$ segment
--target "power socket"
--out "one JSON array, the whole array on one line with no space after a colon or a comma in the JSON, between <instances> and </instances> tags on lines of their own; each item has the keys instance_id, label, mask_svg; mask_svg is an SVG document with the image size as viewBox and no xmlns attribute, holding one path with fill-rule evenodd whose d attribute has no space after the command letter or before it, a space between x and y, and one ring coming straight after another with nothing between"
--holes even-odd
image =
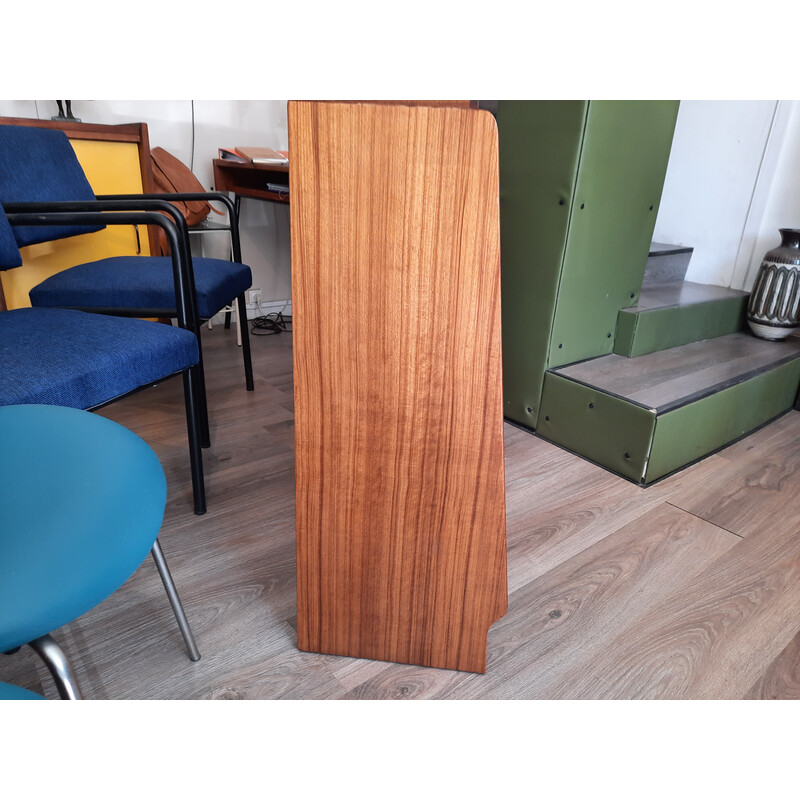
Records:
<instances>
[{"instance_id":1,"label":"power socket","mask_svg":"<svg viewBox=\"0 0 800 800\"><path fill-rule=\"evenodd\" d=\"M260 289L250 289L249 292L249 300L250 304L255 305L259 305L262 301L262 293Z\"/></svg>"}]
</instances>

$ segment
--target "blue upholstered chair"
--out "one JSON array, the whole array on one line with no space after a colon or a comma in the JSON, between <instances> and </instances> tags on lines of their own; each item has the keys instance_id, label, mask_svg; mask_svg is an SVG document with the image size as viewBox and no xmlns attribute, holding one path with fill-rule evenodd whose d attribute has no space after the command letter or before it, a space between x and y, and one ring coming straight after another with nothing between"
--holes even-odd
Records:
<instances>
[{"instance_id":1,"label":"blue upholstered chair","mask_svg":"<svg viewBox=\"0 0 800 800\"><path fill-rule=\"evenodd\" d=\"M44 660L63 699L77 699L82 696L68 659L50 634L95 607L126 582L151 552L193 662L201 658L157 538L165 509L166 483L162 467L152 449L131 431L104 417L75 409L49 405L0 406L0 568L0 653L12 652L27 643ZM21 695L19 689L0 686L0 695Z\"/></svg>"},{"instance_id":2,"label":"blue upholstered chair","mask_svg":"<svg viewBox=\"0 0 800 800\"><path fill-rule=\"evenodd\" d=\"M108 316L67 309L24 308L0 311L0 406L19 404L51 404L87 410L97 408L132 392L178 374L183 375L191 473L195 513L202 514L206 509L201 444L202 422L198 410L197 398L201 390L198 343L195 335L187 329L137 319ZM21 265L21 256L5 214L0 206L0 270ZM164 215L155 213L121 213L112 220L121 224L125 219L161 225L169 237L177 237L176 229ZM58 215L65 226L73 224L72 216Z\"/></svg>"},{"instance_id":3,"label":"blue upholstered chair","mask_svg":"<svg viewBox=\"0 0 800 800\"><path fill-rule=\"evenodd\" d=\"M0 200L13 222L17 213L57 214L68 212L88 220L84 228L59 224L55 216L49 225L13 229L19 247L97 230L98 226L88 216L99 211L156 211L170 215L178 228L188 284L185 312L182 317L173 260L166 256L115 256L74 266L51 276L29 292L33 307L66 308L121 316L178 318L178 324L192 331L200 342L202 323L236 301L239 320L246 320L245 292L252 284L251 269L242 263L235 204L224 193L198 193L95 196L66 135L62 131L28 126L0 125ZM227 207L230 221L233 261L191 257L186 221L168 200L198 199L222 201ZM201 392L196 400L202 421L201 443L206 448L209 444L201 345L200 347ZM254 389L247 323L240 330L247 390ZM175 245L170 243L174 255Z\"/></svg>"}]
</instances>

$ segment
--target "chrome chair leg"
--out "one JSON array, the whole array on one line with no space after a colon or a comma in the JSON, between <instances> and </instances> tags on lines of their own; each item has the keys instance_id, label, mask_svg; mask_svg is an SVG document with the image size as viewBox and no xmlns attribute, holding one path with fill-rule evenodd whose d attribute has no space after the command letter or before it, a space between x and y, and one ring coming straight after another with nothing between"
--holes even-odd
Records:
<instances>
[{"instance_id":1,"label":"chrome chair leg","mask_svg":"<svg viewBox=\"0 0 800 800\"><path fill-rule=\"evenodd\" d=\"M189 656L192 661L197 661L201 658L187 619L158 540L156 539L151 552L153 558L167 594L179 627L189 652Z\"/></svg>"},{"instance_id":2,"label":"chrome chair leg","mask_svg":"<svg viewBox=\"0 0 800 800\"><path fill-rule=\"evenodd\" d=\"M79 700L83 697L70 664L64 652L50 635L47 634L28 643L45 663L54 679L60 698L66 700Z\"/></svg>"}]
</instances>

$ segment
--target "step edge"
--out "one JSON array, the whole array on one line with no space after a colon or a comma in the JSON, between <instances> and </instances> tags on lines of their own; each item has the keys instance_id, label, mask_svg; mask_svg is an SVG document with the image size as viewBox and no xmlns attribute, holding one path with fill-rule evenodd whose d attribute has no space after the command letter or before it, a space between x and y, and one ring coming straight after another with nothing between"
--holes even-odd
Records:
<instances>
[{"instance_id":1,"label":"step edge","mask_svg":"<svg viewBox=\"0 0 800 800\"><path fill-rule=\"evenodd\" d=\"M676 255L689 253L693 253L693 247L676 245L667 245L663 243L651 242L651 249L653 245L660 245L667 249L659 250L649 250L648 257L658 257L668 255Z\"/></svg>"},{"instance_id":2,"label":"step edge","mask_svg":"<svg viewBox=\"0 0 800 800\"><path fill-rule=\"evenodd\" d=\"M698 306L743 299L749 296L749 292L731 289L732 294L719 297L703 299L686 302L674 303L648 308L643 308L639 306L633 306L621 308L618 313L626 313L639 315L648 313L677 308L690 308Z\"/></svg>"},{"instance_id":3,"label":"step edge","mask_svg":"<svg viewBox=\"0 0 800 800\"><path fill-rule=\"evenodd\" d=\"M653 412L657 415L668 413L730 388L753 379L793 361L800 359L800 351L796 351L778 360L704 388L693 393L660 406L648 405L616 393L610 390L559 372L560 369L596 359L592 358L576 362L572 364L546 370L548 372L587 388L604 394L643 409Z\"/></svg>"},{"instance_id":4,"label":"step edge","mask_svg":"<svg viewBox=\"0 0 800 800\"><path fill-rule=\"evenodd\" d=\"M714 395L720 392L751 380L794 361L800 359L800 352L795 352L779 360L726 380L712 386L666 404L655 408L657 415L668 413L691 404L700 400Z\"/></svg>"}]
</instances>

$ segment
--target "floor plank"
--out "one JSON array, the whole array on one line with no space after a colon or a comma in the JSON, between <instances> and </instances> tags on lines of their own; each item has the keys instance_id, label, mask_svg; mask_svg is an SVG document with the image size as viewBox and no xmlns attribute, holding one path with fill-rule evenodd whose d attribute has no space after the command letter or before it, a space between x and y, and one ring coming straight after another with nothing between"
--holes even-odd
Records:
<instances>
[{"instance_id":1,"label":"floor plank","mask_svg":"<svg viewBox=\"0 0 800 800\"><path fill-rule=\"evenodd\" d=\"M606 651L583 671L570 676L568 690L562 689L557 696L590 697L597 699L645 698L696 699L741 699L796 632L800 604L796 588L800 574L800 561L797 557L800 531L785 531L779 523L742 540L693 579L691 583L669 594L631 629L608 641Z\"/></svg>"},{"instance_id":2,"label":"floor plank","mask_svg":"<svg viewBox=\"0 0 800 800\"><path fill-rule=\"evenodd\" d=\"M789 529L800 527L800 505L796 501L800 487L800 448L798 444L798 413L791 411L755 434L738 441L716 455L715 460L720 469L703 474L701 478L691 483L685 482L671 494L671 501L685 510L695 514L718 526L745 536L760 530L766 522L779 520L782 527Z\"/></svg>"},{"instance_id":3,"label":"floor plank","mask_svg":"<svg viewBox=\"0 0 800 800\"><path fill-rule=\"evenodd\" d=\"M800 699L800 632L798 632L787 646L770 664L764 673L745 696L746 699Z\"/></svg>"}]
</instances>

